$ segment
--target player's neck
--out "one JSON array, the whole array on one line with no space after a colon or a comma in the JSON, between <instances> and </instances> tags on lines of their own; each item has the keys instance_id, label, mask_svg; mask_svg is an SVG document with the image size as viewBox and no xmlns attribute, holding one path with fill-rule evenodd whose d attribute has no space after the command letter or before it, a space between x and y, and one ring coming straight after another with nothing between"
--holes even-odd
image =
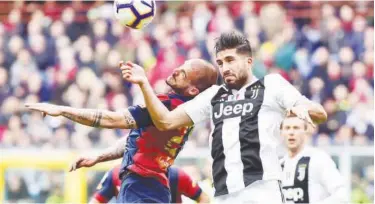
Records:
<instances>
[{"instance_id":1,"label":"player's neck","mask_svg":"<svg viewBox=\"0 0 375 204\"><path fill-rule=\"evenodd\" d=\"M300 147L294 150L289 149L288 152L289 159L290 158L295 158L297 154L298 155L302 150L304 145L301 145Z\"/></svg>"},{"instance_id":2,"label":"player's neck","mask_svg":"<svg viewBox=\"0 0 375 204\"><path fill-rule=\"evenodd\" d=\"M254 74L249 74L249 76L246 81L244 85L245 86L254 82L255 78L253 75Z\"/></svg>"},{"instance_id":3,"label":"player's neck","mask_svg":"<svg viewBox=\"0 0 375 204\"><path fill-rule=\"evenodd\" d=\"M242 85L238 85L240 86L234 88L235 90L239 90L244 87L247 87L255 81L256 79L251 73L248 78L247 78L245 82L242 83Z\"/></svg>"}]
</instances>

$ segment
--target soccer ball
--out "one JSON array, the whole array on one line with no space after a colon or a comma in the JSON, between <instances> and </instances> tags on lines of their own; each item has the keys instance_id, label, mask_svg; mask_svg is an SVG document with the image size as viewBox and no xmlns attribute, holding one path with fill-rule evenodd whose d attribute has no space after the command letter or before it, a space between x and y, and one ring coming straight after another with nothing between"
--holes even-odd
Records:
<instances>
[{"instance_id":1,"label":"soccer ball","mask_svg":"<svg viewBox=\"0 0 375 204\"><path fill-rule=\"evenodd\" d=\"M155 2L155 0L114 0L114 2L115 18L119 21L121 25L129 27L135 29L141 29L151 22L155 14L156 7Z\"/></svg>"}]
</instances>

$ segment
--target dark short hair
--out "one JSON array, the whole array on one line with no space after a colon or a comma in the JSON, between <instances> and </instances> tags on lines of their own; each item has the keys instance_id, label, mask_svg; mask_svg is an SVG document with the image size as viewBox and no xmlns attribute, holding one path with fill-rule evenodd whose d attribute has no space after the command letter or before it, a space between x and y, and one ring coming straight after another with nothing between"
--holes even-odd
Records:
<instances>
[{"instance_id":1,"label":"dark short hair","mask_svg":"<svg viewBox=\"0 0 375 204\"><path fill-rule=\"evenodd\" d=\"M248 40L243 34L236 31L231 31L233 32L222 33L218 39L216 41L215 48L216 54L221 51L227 49L234 49L234 47L237 51L237 53L244 54L248 55L248 56L252 57L252 50L250 44Z\"/></svg>"}]
</instances>

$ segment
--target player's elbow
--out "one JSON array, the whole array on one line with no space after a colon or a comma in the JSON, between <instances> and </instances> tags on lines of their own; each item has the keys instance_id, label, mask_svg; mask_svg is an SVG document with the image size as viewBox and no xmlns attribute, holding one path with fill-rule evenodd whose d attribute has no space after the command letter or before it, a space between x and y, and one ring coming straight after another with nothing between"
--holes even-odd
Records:
<instances>
[{"instance_id":1,"label":"player's elbow","mask_svg":"<svg viewBox=\"0 0 375 204\"><path fill-rule=\"evenodd\" d=\"M326 112L323 107L319 104L313 103L313 105L308 109L310 109L309 114L314 123L318 124L325 123L323 122L327 121L328 116Z\"/></svg>"},{"instance_id":2,"label":"player's elbow","mask_svg":"<svg viewBox=\"0 0 375 204\"><path fill-rule=\"evenodd\" d=\"M321 123L326 122L328 118L328 116L325 110L323 108L322 114Z\"/></svg>"},{"instance_id":3,"label":"player's elbow","mask_svg":"<svg viewBox=\"0 0 375 204\"><path fill-rule=\"evenodd\" d=\"M318 110L319 110L316 118L316 123L319 124L323 123L327 121L328 117L327 113L321 105L318 106L320 106Z\"/></svg>"}]
</instances>

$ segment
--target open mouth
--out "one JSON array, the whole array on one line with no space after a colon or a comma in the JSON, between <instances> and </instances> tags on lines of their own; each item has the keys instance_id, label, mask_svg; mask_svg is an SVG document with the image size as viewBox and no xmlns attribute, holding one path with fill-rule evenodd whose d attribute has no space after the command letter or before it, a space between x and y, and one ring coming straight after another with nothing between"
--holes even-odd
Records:
<instances>
[{"instance_id":1,"label":"open mouth","mask_svg":"<svg viewBox=\"0 0 375 204\"><path fill-rule=\"evenodd\" d=\"M294 143L295 141L295 139L294 138L290 138L289 137L288 142Z\"/></svg>"}]
</instances>

